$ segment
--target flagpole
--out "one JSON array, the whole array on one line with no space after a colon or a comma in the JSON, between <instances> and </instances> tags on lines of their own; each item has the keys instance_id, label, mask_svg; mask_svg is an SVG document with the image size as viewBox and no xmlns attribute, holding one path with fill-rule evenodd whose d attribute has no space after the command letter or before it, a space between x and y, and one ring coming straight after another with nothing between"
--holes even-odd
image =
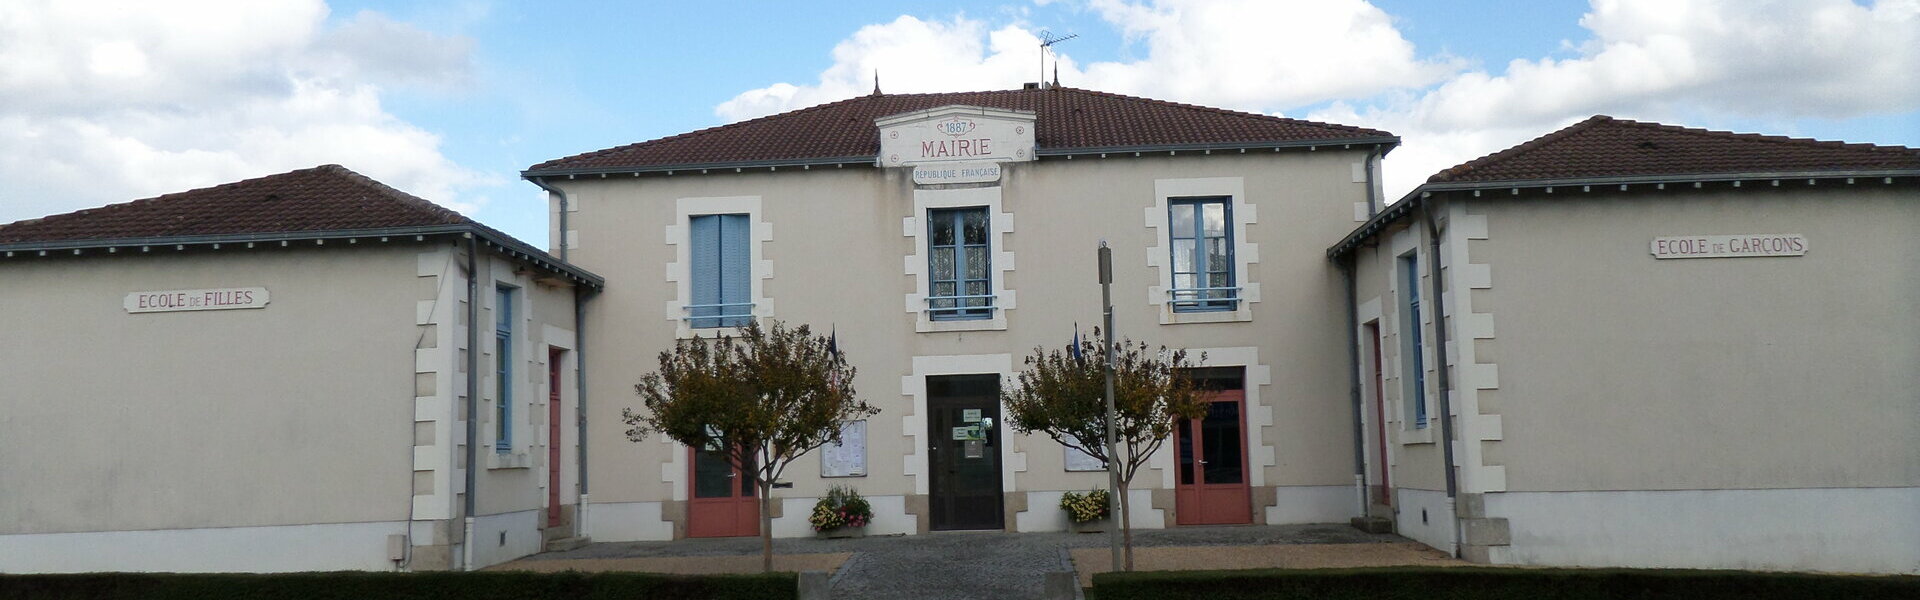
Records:
<instances>
[{"instance_id":1,"label":"flagpole","mask_svg":"<svg viewBox=\"0 0 1920 600\"><path fill-rule=\"evenodd\" d=\"M1109 514L1114 516L1113 524L1107 529L1111 551L1111 571L1120 572L1124 570L1121 541L1121 527L1128 522L1124 504L1119 497L1120 491L1120 479L1117 446L1117 431L1114 384L1114 343L1115 339L1113 309L1111 302L1112 268L1111 251L1105 240L1101 240L1097 251L1099 278L1102 289L1103 318L1106 331L1102 341L1104 348L1104 369L1106 441L1106 465L1109 478Z\"/></svg>"}]
</instances>

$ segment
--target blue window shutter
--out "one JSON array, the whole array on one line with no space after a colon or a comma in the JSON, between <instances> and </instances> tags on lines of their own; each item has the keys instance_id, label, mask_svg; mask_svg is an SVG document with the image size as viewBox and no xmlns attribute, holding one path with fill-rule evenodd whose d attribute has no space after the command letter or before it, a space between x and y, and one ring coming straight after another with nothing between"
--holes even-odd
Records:
<instances>
[{"instance_id":1,"label":"blue window shutter","mask_svg":"<svg viewBox=\"0 0 1920 600\"><path fill-rule=\"evenodd\" d=\"M690 258L690 304L697 306L723 303L720 282L722 274L721 245L721 215L701 215L691 217L689 224ZM721 314L721 309L716 307L690 309L691 326L695 328L710 328L720 326L719 320L711 317Z\"/></svg>"},{"instance_id":2,"label":"blue window shutter","mask_svg":"<svg viewBox=\"0 0 1920 600\"><path fill-rule=\"evenodd\" d=\"M750 277L751 269L750 224L747 214L719 215L720 276L718 281L720 302L735 305L723 307L719 314L737 316L722 320L721 326L745 326L752 307L745 304L751 302Z\"/></svg>"}]
</instances>

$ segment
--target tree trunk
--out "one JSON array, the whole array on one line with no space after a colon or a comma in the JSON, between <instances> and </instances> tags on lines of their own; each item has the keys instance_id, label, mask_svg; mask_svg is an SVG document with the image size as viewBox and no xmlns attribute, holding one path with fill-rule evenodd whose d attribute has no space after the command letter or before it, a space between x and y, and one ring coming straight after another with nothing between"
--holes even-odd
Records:
<instances>
[{"instance_id":1,"label":"tree trunk","mask_svg":"<svg viewBox=\"0 0 1920 600\"><path fill-rule=\"evenodd\" d=\"M763 573L773 573L773 552L771 530L771 520L770 509L771 505L770 492L770 483L764 480L756 483L760 493L759 526L763 552Z\"/></svg>"},{"instance_id":2,"label":"tree trunk","mask_svg":"<svg viewBox=\"0 0 1920 600\"><path fill-rule=\"evenodd\" d=\"M1117 517L1120 522L1123 534L1124 560L1124 569L1129 572L1134 570L1134 556L1131 535L1130 508L1127 490L1131 483L1123 481L1119 487L1119 502L1121 510Z\"/></svg>"}]
</instances>

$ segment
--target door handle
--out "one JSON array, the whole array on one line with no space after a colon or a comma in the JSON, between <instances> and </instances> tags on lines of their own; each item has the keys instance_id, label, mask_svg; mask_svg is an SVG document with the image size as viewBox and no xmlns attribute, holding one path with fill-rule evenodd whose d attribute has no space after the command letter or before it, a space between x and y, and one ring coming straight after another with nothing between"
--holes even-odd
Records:
<instances>
[{"instance_id":1,"label":"door handle","mask_svg":"<svg viewBox=\"0 0 1920 600\"><path fill-rule=\"evenodd\" d=\"M734 478L738 475L734 473L726 473L725 476L727 478Z\"/></svg>"},{"instance_id":2,"label":"door handle","mask_svg":"<svg viewBox=\"0 0 1920 600\"><path fill-rule=\"evenodd\" d=\"M1204 460L1200 460L1198 464L1204 465L1208 464L1208 461Z\"/></svg>"}]
</instances>

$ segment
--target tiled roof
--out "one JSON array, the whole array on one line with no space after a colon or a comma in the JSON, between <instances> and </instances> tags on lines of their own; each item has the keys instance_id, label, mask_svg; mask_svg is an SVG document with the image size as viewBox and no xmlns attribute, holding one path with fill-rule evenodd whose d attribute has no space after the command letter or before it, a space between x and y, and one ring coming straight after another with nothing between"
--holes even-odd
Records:
<instances>
[{"instance_id":1,"label":"tiled roof","mask_svg":"<svg viewBox=\"0 0 1920 600\"><path fill-rule=\"evenodd\" d=\"M1326 141L1398 142L1390 133L1371 129L1283 118L1057 86L1046 88L979 92L869 95L659 139L547 161L528 168L527 174L654 168L676 165L715 165L819 159L872 159L878 152L877 118L949 105L964 105L1035 112L1036 145L1040 154L1058 150L1245 144L1252 145Z\"/></svg>"},{"instance_id":2,"label":"tiled roof","mask_svg":"<svg viewBox=\"0 0 1920 600\"><path fill-rule=\"evenodd\" d=\"M0 226L0 243L150 238L350 230L468 224L473 222L453 211L395 189L339 165L326 165L317 167L13 223Z\"/></svg>"},{"instance_id":3,"label":"tiled roof","mask_svg":"<svg viewBox=\"0 0 1920 600\"><path fill-rule=\"evenodd\" d=\"M415 235L471 235L504 253L598 289L604 281L596 275L560 261L527 244L436 204L393 188L336 164L311 168L73 212L0 225L0 246L10 258L19 248L44 254L49 249L109 248L121 243L150 243L160 240L198 247L230 240L313 239L394 234Z\"/></svg>"},{"instance_id":4,"label":"tiled roof","mask_svg":"<svg viewBox=\"0 0 1920 600\"><path fill-rule=\"evenodd\" d=\"M1553 180L1672 175L1920 169L1920 149L1725 132L1627 120L1598 115L1524 143L1439 172L1428 179L1429 183Z\"/></svg>"},{"instance_id":5,"label":"tiled roof","mask_svg":"<svg viewBox=\"0 0 1920 600\"><path fill-rule=\"evenodd\" d=\"M1822 178L1851 180L1856 172L1884 176L1889 184L1896 176L1911 181L1920 173L1920 149L1706 130L1596 116L1516 146L1443 170L1361 225L1328 250L1329 257L1338 258L1386 229L1389 225L1414 215L1432 194L1470 190L1536 188L1585 183L1646 183L1730 181L1737 185L1742 178L1804 177L1810 182ZM1677 192L1691 186L1673 186Z\"/></svg>"}]
</instances>

